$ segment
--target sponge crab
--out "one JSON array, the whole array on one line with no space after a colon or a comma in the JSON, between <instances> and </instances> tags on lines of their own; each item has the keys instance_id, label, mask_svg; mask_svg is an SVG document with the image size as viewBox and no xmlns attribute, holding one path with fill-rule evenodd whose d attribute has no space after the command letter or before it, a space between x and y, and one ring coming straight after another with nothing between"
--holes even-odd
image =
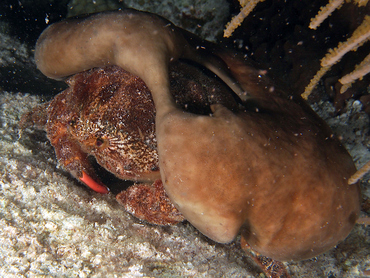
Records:
<instances>
[{"instance_id":1,"label":"sponge crab","mask_svg":"<svg viewBox=\"0 0 370 278\"><path fill-rule=\"evenodd\" d=\"M206 236L218 242L228 243L240 233L243 247L247 245L261 254L280 261L299 260L310 258L328 250L345 238L354 226L360 211L360 192L358 184L349 185L348 180L356 171L352 159L324 121L317 116L299 96L279 89L263 73L248 66L238 55L221 50L209 43L203 41L156 15L128 9L120 11L102 13L83 18L71 19L52 25L43 32L38 41L35 54L37 66L48 77L59 79L96 67L115 65L141 78L149 89L154 102L155 112L155 129L160 175L165 192L171 201L184 217ZM200 115L183 109L175 100L170 91L169 65L179 59L190 60L206 67L218 75L239 98L237 110L230 107L221 102L208 105L212 115Z\"/></svg>"},{"instance_id":2,"label":"sponge crab","mask_svg":"<svg viewBox=\"0 0 370 278\"><path fill-rule=\"evenodd\" d=\"M116 189L121 191L117 196L117 200L124 205L126 209L137 217L155 224L165 225L179 222L185 219L169 200L163 188L160 178L156 136L155 131L155 107L149 90L141 79L116 66L101 67L79 73L67 79L68 88L54 97L51 101L40 105L22 117L20 124L21 128L32 126L46 131L47 136L55 150L58 161L63 167L75 177L97 192L102 193L108 193L110 189L100 180L90 157L94 157L97 163L105 169L120 179L133 181L135 184L122 191L123 185ZM179 105L185 110L203 114L210 114L210 104L222 103L231 109L237 109L237 104L226 86L216 78L207 75L197 67L175 61L170 67L170 76L171 92Z\"/></svg>"}]
</instances>

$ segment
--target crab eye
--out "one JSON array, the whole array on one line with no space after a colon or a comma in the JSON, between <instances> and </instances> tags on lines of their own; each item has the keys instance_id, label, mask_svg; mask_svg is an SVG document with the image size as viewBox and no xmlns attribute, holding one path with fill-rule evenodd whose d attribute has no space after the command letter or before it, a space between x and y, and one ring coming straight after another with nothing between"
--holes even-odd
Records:
<instances>
[{"instance_id":1,"label":"crab eye","mask_svg":"<svg viewBox=\"0 0 370 278\"><path fill-rule=\"evenodd\" d=\"M69 125L72 127L75 127L77 123L77 120L74 118L73 118L69 121Z\"/></svg>"},{"instance_id":2,"label":"crab eye","mask_svg":"<svg viewBox=\"0 0 370 278\"><path fill-rule=\"evenodd\" d=\"M159 167L156 165L152 165L150 169L152 171L159 171Z\"/></svg>"},{"instance_id":3,"label":"crab eye","mask_svg":"<svg viewBox=\"0 0 370 278\"><path fill-rule=\"evenodd\" d=\"M104 143L105 142L104 139L100 138L97 138L96 141L96 145L97 147L101 147Z\"/></svg>"}]
</instances>

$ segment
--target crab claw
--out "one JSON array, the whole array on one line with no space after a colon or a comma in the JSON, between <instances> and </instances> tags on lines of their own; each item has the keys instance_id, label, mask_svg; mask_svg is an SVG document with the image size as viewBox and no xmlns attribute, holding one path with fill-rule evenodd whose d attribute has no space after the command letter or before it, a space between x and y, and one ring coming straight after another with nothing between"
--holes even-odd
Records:
<instances>
[{"instance_id":1,"label":"crab claw","mask_svg":"<svg viewBox=\"0 0 370 278\"><path fill-rule=\"evenodd\" d=\"M80 182L81 181L90 188L96 192L103 194L105 194L109 193L110 190L104 185L97 182L86 173L87 172L82 171L82 177L79 178Z\"/></svg>"},{"instance_id":2,"label":"crab claw","mask_svg":"<svg viewBox=\"0 0 370 278\"><path fill-rule=\"evenodd\" d=\"M94 170L88 159L88 155L82 150L80 145L79 145L78 141L71 139L65 128L63 124L56 125L54 120L47 123L53 126L49 128L52 131L48 133L48 137L55 149L55 152L59 162L63 165L65 169L71 173L71 175L83 182L86 186L99 193L106 194L110 191L106 186L101 183L99 179L95 174ZM49 105L50 110L55 106Z\"/></svg>"}]
</instances>

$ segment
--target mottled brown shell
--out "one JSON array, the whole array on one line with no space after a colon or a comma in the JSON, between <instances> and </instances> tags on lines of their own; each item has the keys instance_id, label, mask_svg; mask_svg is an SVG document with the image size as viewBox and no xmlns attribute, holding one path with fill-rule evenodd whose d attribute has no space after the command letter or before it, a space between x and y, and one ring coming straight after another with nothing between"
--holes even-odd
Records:
<instances>
[{"instance_id":1,"label":"mottled brown shell","mask_svg":"<svg viewBox=\"0 0 370 278\"><path fill-rule=\"evenodd\" d=\"M71 140L75 140L84 152L94 156L100 165L120 178L138 180L153 180L152 173L158 173L158 158L156 147L154 120L154 108L149 91L143 82L138 78L116 67L95 69L78 74L68 79L69 88L54 98L50 103L48 109L48 121L46 128L49 138L53 144L53 139L60 134L60 125L64 126Z\"/></svg>"},{"instance_id":2,"label":"mottled brown shell","mask_svg":"<svg viewBox=\"0 0 370 278\"><path fill-rule=\"evenodd\" d=\"M39 128L44 128L51 143L55 148L58 159L68 171L79 179L84 171L97 180L87 156L92 155L101 166L119 178L136 181L153 181L159 178L157 145L155 133L155 109L150 91L142 80L117 66L110 66L102 68L95 68L75 75L66 80L69 88L59 94L51 101L39 107L24 117L22 125L26 125L27 120ZM187 111L199 114L211 114L210 104L221 103L231 109L238 109L231 90L212 74L200 68L180 62L171 64L170 71L170 77L171 91L178 105Z\"/></svg>"}]
</instances>

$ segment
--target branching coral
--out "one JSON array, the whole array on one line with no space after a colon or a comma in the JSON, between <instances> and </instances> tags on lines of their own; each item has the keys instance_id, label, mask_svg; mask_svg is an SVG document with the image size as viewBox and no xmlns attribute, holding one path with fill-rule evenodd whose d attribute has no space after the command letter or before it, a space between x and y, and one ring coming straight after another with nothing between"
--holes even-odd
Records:
<instances>
[{"instance_id":1,"label":"branching coral","mask_svg":"<svg viewBox=\"0 0 370 278\"><path fill-rule=\"evenodd\" d=\"M339 62L344 55L351 51L355 51L370 39L370 16L366 16L360 26L354 31L352 35L347 41L339 43L337 47L329 50L328 54L321 60L321 67L314 77L311 80L305 89L302 95L303 98L307 98L321 79L331 68L335 63ZM337 9L341 8L345 2L353 3L360 7L367 5L368 0L330 0L328 4L322 7L315 17L311 19L309 26L311 29L315 29ZM370 53L360 64L356 66L354 71L342 77L339 81L342 85L340 92L343 93L349 88L350 88L353 82L369 73L370 69ZM224 36L227 37L231 36L232 32L235 30L254 8L261 1L255 0L246 1L240 0L242 8L241 12L228 23L225 29Z\"/></svg>"},{"instance_id":2,"label":"branching coral","mask_svg":"<svg viewBox=\"0 0 370 278\"><path fill-rule=\"evenodd\" d=\"M328 17L333 13L333 11L339 8L343 5L344 1L345 0L330 0L328 4L327 5L320 8L320 10L315 17L311 19L311 22L308 28L315 29Z\"/></svg>"},{"instance_id":3,"label":"branching coral","mask_svg":"<svg viewBox=\"0 0 370 278\"><path fill-rule=\"evenodd\" d=\"M351 177L348 182L350 184L354 184L358 181L370 171L370 161L369 161L359 170L353 175Z\"/></svg>"},{"instance_id":4,"label":"branching coral","mask_svg":"<svg viewBox=\"0 0 370 278\"><path fill-rule=\"evenodd\" d=\"M366 16L361 24L354 32L351 37L344 42L340 42L336 48L330 50L321 61L321 68L312 79L302 95L303 98L307 98L320 80L330 69L334 64L340 61L345 54L351 51L355 51L366 42L370 39L370 16ZM353 82L370 72L369 59L370 61L370 54L360 64L356 66L355 70L343 77L338 81L343 85L340 91L342 94L351 86ZM334 10L341 7L345 0L331 0L326 6L321 8L320 12L312 19L309 27L312 29L316 29ZM364 5L369 1L354 1L357 5L362 6Z\"/></svg>"},{"instance_id":5,"label":"branching coral","mask_svg":"<svg viewBox=\"0 0 370 278\"><path fill-rule=\"evenodd\" d=\"M240 3L242 8L239 14L234 17L233 18L226 26L226 27L224 31L224 37L230 37L236 28L240 26L243 21L250 13L255 7L259 2L263 2L265 0L239 0Z\"/></svg>"},{"instance_id":6,"label":"branching coral","mask_svg":"<svg viewBox=\"0 0 370 278\"><path fill-rule=\"evenodd\" d=\"M340 61L344 55L351 51L355 51L366 42L370 40L370 16L367 15L361 24L345 42L340 42L336 48L330 50L321 61L321 68L310 82L302 96L303 98L307 98L319 81L333 65ZM340 90L340 93L343 93L352 86L353 82L361 78L370 72L370 54L365 57L365 58L360 64L355 67L355 70L341 78L339 82L343 85ZM330 0L326 6L321 8L319 13L311 21L309 26L311 29L315 29L336 9L340 8L344 2L344 0ZM370 171L370 162L368 162L349 179L348 184L354 184ZM363 6L367 4L368 0L354 0L353 2L359 6Z\"/></svg>"},{"instance_id":7,"label":"branching coral","mask_svg":"<svg viewBox=\"0 0 370 278\"><path fill-rule=\"evenodd\" d=\"M311 22L308 28L315 29L327 18L337 9L342 8L340 7L344 4L345 0L330 0L328 4L325 6L321 7L319 12L318 13L315 17L311 19ZM364 6L367 4L368 0L356 0L350 1L352 0L347 0L347 2L355 2L359 7Z\"/></svg>"},{"instance_id":8,"label":"branching coral","mask_svg":"<svg viewBox=\"0 0 370 278\"><path fill-rule=\"evenodd\" d=\"M364 76L370 72L370 54L366 56L366 57L360 64L355 67L355 70L341 78L339 81L343 85L340 92L343 93L349 88L350 88L353 82L364 77Z\"/></svg>"}]
</instances>

